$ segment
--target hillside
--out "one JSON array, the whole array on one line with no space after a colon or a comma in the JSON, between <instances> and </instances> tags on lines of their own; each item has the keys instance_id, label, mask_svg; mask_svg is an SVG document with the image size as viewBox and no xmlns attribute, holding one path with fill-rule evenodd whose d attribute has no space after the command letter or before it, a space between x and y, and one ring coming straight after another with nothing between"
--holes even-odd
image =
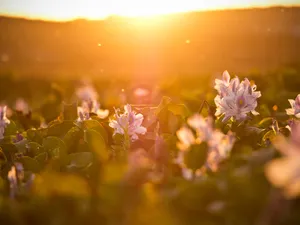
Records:
<instances>
[{"instance_id":1,"label":"hillside","mask_svg":"<svg viewBox=\"0 0 300 225\"><path fill-rule=\"evenodd\" d=\"M270 8L268 9L258 9L215 11L170 15L152 20L148 19L129 19L114 17L101 21L76 20L69 22L57 22L35 21L17 18L0 17L0 73L13 73L21 75L67 75L138 76L183 75L194 75L202 73L214 73L226 69L236 72L261 71L261 72L273 70L284 67L296 67L300 65L300 8Z\"/></svg>"}]
</instances>

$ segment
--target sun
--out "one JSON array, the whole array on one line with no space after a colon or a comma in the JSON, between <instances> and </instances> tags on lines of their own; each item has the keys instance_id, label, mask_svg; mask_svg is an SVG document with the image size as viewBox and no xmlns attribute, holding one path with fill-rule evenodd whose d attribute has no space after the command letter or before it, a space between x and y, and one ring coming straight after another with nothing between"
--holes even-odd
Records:
<instances>
[{"instance_id":1,"label":"sun","mask_svg":"<svg viewBox=\"0 0 300 225\"><path fill-rule=\"evenodd\" d=\"M116 4L112 5L105 11L104 9L102 13L93 9L85 13L91 18L99 17L99 14L114 15L130 17L151 17L175 13L192 11L209 9L210 8L214 8L214 4L212 4L208 1L200 1L202 0L194 1L188 0L186 5L186 1L162 0L143 1L139 0L126 0L120 1L115 0ZM100 4L98 9L102 10L101 9Z\"/></svg>"}]
</instances>

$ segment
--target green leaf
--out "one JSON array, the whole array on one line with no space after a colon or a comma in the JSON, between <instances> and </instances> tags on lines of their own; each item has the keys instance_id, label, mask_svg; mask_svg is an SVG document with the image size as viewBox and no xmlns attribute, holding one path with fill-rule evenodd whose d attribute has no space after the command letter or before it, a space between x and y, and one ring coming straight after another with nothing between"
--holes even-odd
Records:
<instances>
[{"instance_id":1,"label":"green leaf","mask_svg":"<svg viewBox=\"0 0 300 225\"><path fill-rule=\"evenodd\" d=\"M14 158L16 153L18 153L18 151L17 147L13 144L2 144L1 146L2 150L4 153L6 157L9 162L12 162Z\"/></svg>"},{"instance_id":2,"label":"green leaf","mask_svg":"<svg viewBox=\"0 0 300 225\"><path fill-rule=\"evenodd\" d=\"M92 129L89 129L85 131L84 136L85 141L87 142L90 148L97 156L100 160L101 161L105 161L107 160L109 156L106 146L106 144L101 134L96 131Z\"/></svg>"},{"instance_id":3,"label":"green leaf","mask_svg":"<svg viewBox=\"0 0 300 225\"><path fill-rule=\"evenodd\" d=\"M68 155L68 167L84 168L92 164L93 158L93 154L90 152L80 152L78 153L73 153Z\"/></svg>"},{"instance_id":4,"label":"green leaf","mask_svg":"<svg viewBox=\"0 0 300 225\"><path fill-rule=\"evenodd\" d=\"M37 130L33 128L34 129L30 129L26 131L27 137L28 140L32 142L38 142L36 143L42 144L43 138L43 134L41 130Z\"/></svg>"},{"instance_id":5,"label":"green leaf","mask_svg":"<svg viewBox=\"0 0 300 225\"><path fill-rule=\"evenodd\" d=\"M35 160L42 164L43 164L47 161L48 157L48 156L47 152L43 152L34 157Z\"/></svg>"},{"instance_id":6,"label":"green leaf","mask_svg":"<svg viewBox=\"0 0 300 225\"><path fill-rule=\"evenodd\" d=\"M77 118L78 117L77 112L77 103L69 104L67 104L63 103L63 116L64 120L75 121Z\"/></svg>"},{"instance_id":7,"label":"green leaf","mask_svg":"<svg viewBox=\"0 0 300 225\"><path fill-rule=\"evenodd\" d=\"M106 143L108 143L108 137L107 133L105 129L99 121L95 120L84 120L82 124L84 129L92 129L96 131L101 134Z\"/></svg>"},{"instance_id":8,"label":"green leaf","mask_svg":"<svg viewBox=\"0 0 300 225\"><path fill-rule=\"evenodd\" d=\"M16 143L13 144L17 147L19 153L25 153L26 151L26 145L28 144L28 140L26 139L24 139Z\"/></svg>"},{"instance_id":9,"label":"green leaf","mask_svg":"<svg viewBox=\"0 0 300 225\"><path fill-rule=\"evenodd\" d=\"M30 143L26 144L26 147L30 153L31 154L35 156L43 152L45 152L44 147L39 144L35 142L28 142Z\"/></svg>"},{"instance_id":10,"label":"green leaf","mask_svg":"<svg viewBox=\"0 0 300 225\"><path fill-rule=\"evenodd\" d=\"M47 152L48 152L51 157L51 158L55 158L64 159L67 155L67 151L65 143L59 138L55 137L48 137L43 140L43 146Z\"/></svg>"},{"instance_id":11,"label":"green leaf","mask_svg":"<svg viewBox=\"0 0 300 225\"><path fill-rule=\"evenodd\" d=\"M66 134L74 125L73 121L64 121L53 125L48 128L47 136L53 136L60 137L64 137Z\"/></svg>"},{"instance_id":12,"label":"green leaf","mask_svg":"<svg viewBox=\"0 0 300 225\"><path fill-rule=\"evenodd\" d=\"M164 96L163 97L161 101L156 110L155 114L157 115L165 108L171 103L171 98Z\"/></svg>"},{"instance_id":13,"label":"green leaf","mask_svg":"<svg viewBox=\"0 0 300 225\"><path fill-rule=\"evenodd\" d=\"M6 165L7 159L1 147L0 148L0 169L5 163Z\"/></svg>"},{"instance_id":14,"label":"green leaf","mask_svg":"<svg viewBox=\"0 0 300 225\"><path fill-rule=\"evenodd\" d=\"M273 118L271 117L267 117L263 119L259 122L258 126L259 124L259 127L265 128L269 128L273 123Z\"/></svg>"},{"instance_id":15,"label":"green leaf","mask_svg":"<svg viewBox=\"0 0 300 225\"><path fill-rule=\"evenodd\" d=\"M248 126L246 127L245 127L244 131L244 135L248 136L249 135L254 134L258 135L262 133L262 132L266 130L264 129L263 129L256 127L252 126Z\"/></svg>"},{"instance_id":16,"label":"green leaf","mask_svg":"<svg viewBox=\"0 0 300 225\"><path fill-rule=\"evenodd\" d=\"M208 151L208 146L206 142L202 142L201 144L196 145L192 145L189 150L185 153L184 157L184 161L187 167L188 168L193 170L194 171L201 168L203 166L207 159Z\"/></svg>"},{"instance_id":17,"label":"green leaf","mask_svg":"<svg viewBox=\"0 0 300 225\"><path fill-rule=\"evenodd\" d=\"M276 134L273 130L269 130L266 134L265 133L262 139L263 142L266 142L268 140L272 141L273 139L276 135Z\"/></svg>"},{"instance_id":18,"label":"green leaf","mask_svg":"<svg viewBox=\"0 0 300 225\"><path fill-rule=\"evenodd\" d=\"M18 130L16 125L14 121L11 120L9 124L6 126L4 136L16 135L14 134L16 134Z\"/></svg>"},{"instance_id":19,"label":"green leaf","mask_svg":"<svg viewBox=\"0 0 300 225\"><path fill-rule=\"evenodd\" d=\"M113 138L114 144L119 145L121 145L124 141L124 136L118 133L117 132L114 136L113 134Z\"/></svg>"},{"instance_id":20,"label":"green leaf","mask_svg":"<svg viewBox=\"0 0 300 225\"><path fill-rule=\"evenodd\" d=\"M89 196L89 188L87 182L82 178L78 176L74 175L67 175L59 173L50 172L46 172L36 177L33 184L33 189L34 193L38 196L48 197L55 196L65 196L80 197L80 198Z\"/></svg>"},{"instance_id":21,"label":"green leaf","mask_svg":"<svg viewBox=\"0 0 300 225\"><path fill-rule=\"evenodd\" d=\"M185 118L189 116L189 112L187 108L184 104L169 104L168 106L168 110L172 112L173 114L177 116L182 116L180 117Z\"/></svg>"},{"instance_id":22,"label":"green leaf","mask_svg":"<svg viewBox=\"0 0 300 225\"><path fill-rule=\"evenodd\" d=\"M171 134L175 134L175 133L180 127L180 123L182 118L180 116L176 116L171 112L169 112L168 115L168 127L169 131Z\"/></svg>"},{"instance_id":23,"label":"green leaf","mask_svg":"<svg viewBox=\"0 0 300 225\"><path fill-rule=\"evenodd\" d=\"M31 171L35 173L39 172L41 170L41 166L38 162L38 161L30 157L26 156L23 157L18 160L23 166L25 170Z\"/></svg>"},{"instance_id":24,"label":"green leaf","mask_svg":"<svg viewBox=\"0 0 300 225\"><path fill-rule=\"evenodd\" d=\"M83 136L83 132L81 131L79 127L75 126L71 128L66 134L63 139L63 140L66 145L68 149L69 151L71 147L75 144L79 142L77 141Z\"/></svg>"}]
</instances>

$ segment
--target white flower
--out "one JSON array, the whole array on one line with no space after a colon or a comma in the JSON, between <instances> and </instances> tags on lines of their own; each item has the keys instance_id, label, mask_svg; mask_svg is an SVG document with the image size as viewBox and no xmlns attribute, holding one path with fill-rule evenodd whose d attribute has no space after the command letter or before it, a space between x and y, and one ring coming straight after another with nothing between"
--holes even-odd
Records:
<instances>
[{"instance_id":1,"label":"white flower","mask_svg":"<svg viewBox=\"0 0 300 225\"><path fill-rule=\"evenodd\" d=\"M227 70L223 72L222 80L218 79L215 79L215 87L214 87L222 97L228 94L228 92L227 94L230 84L230 75Z\"/></svg>"},{"instance_id":2,"label":"white flower","mask_svg":"<svg viewBox=\"0 0 300 225\"><path fill-rule=\"evenodd\" d=\"M24 179L24 169L22 164L20 163L15 163L11 168L11 169L8 173L7 177L10 184L10 197L13 198L14 198L18 188L18 183L23 181Z\"/></svg>"},{"instance_id":3,"label":"white flower","mask_svg":"<svg viewBox=\"0 0 300 225\"><path fill-rule=\"evenodd\" d=\"M128 104L124 106L124 113L122 114L119 113L120 110L116 110L115 114L115 118L114 120L110 120L109 126L114 129L114 135L116 134L127 135L130 137L131 141L134 141L138 139L138 134L144 134L148 131L147 130L146 128L142 126L142 123L144 118L142 114L136 114L136 112L134 112L129 104Z\"/></svg>"},{"instance_id":4,"label":"white flower","mask_svg":"<svg viewBox=\"0 0 300 225\"><path fill-rule=\"evenodd\" d=\"M205 141L209 139L211 134L212 134L213 129L212 125L213 121L211 117L204 118L200 115L198 114L196 114L188 118L187 122L190 127L194 129L197 133L198 138L203 141Z\"/></svg>"},{"instance_id":5,"label":"white flower","mask_svg":"<svg viewBox=\"0 0 300 225\"><path fill-rule=\"evenodd\" d=\"M90 116L88 110L87 112L85 108L81 107L77 107L78 118L77 120L78 122L82 122L86 120L89 120L90 118Z\"/></svg>"},{"instance_id":6,"label":"white flower","mask_svg":"<svg viewBox=\"0 0 300 225\"><path fill-rule=\"evenodd\" d=\"M237 77L230 81L230 76L226 72L224 76L223 81L216 79L216 83L215 88L219 93L214 100L217 107L215 115L220 116L224 115L223 122L224 122L233 117L237 120L245 120L250 112L254 115L260 114L254 110L257 106L257 98L261 97L261 93L258 91L256 91L256 85L251 85L250 81L247 79L241 82L239 80Z\"/></svg>"},{"instance_id":7,"label":"white flower","mask_svg":"<svg viewBox=\"0 0 300 225\"><path fill-rule=\"evenodd\" d=\"M80 100L85 101L89 101L93 100L92 101L97 99L98 98L98 94L94 87L92 85L88 84L85 85L81 87L76 90L76 95Z\"/></svg>"},{"instance_id":8,"label":"white flower","mask_svg":"<svg viewBox=\"0 0 300 225\"><path fill-rule=\"evenodd\" d=\"M83 101L81 106L84 112L87 113L92 113L97 115L100 119L104 119L108 117L109 113L109 110L105 109L106 110L101 109L100 106L99 102L96 100L92 100L88 101Z\"/></svg>"},{"instance_id":9,"label":"white flower","mask_svg":"<svg viewBox=\"0 0 300 225\"><path fill-rule=\"evenodd\" d=\"M96 101L93 101L92 104L92 108L91 106L90 112L96 114L100 119L104 119L108 117L109 113L109 111L110 110L106 109L105 110L100 108L100 103Z\"/></svg>"},{"instance_id":10,"label":"white flower","mask_svg":"<svg viewBox=\"0 0 300 225\"><path fill-rule=\"evenodd\" d=\"M300 170L300 126L300 122L296 122L291 125L291 136L288 141L284 136L279 136L273 141L274 147L282 153L283 157L278 159L273 160L267 164L265 169L266 175L269 180L274 186L279 188L283 188L285 196L289 198L296 197L300 195L300 176L299 178Z\"/></svg>"},{"instance_id":11,"label":"white flower","mask_svg":"<svg viewBox=\"0 0 300 225\"><path fill-rule=\"evenodd\" d=\"M291 99L288 100L292 108L286 109L287 116L288 115L293 115L297 117L298 118L300 118L300 94L298 94L295 100Z\"/></svg>"},{"instance_id":12,"label":"white flower","mask_svg":"<svg viewBox=\"0 0 300 225\"><path fill-rule=\"evenodd\" d=\"M213 129L212 122L212 118L203 118L200 114L195 114L187 120L188 125L196 131L194 133L189 127L183 127L179 129L176 133L179 141L177 144L179 151L177 157L174 162L180 166L182 170L182 174L185 179L190 180L196 177L202 176L208 168L212 171L216 171L220 163L221 162L228 157L235 141L235 139L232 133L226 135L218 130ZM186 165L185 159L186 155L189 159L189 153L193 146L202 144L203 142L207 143L207 157L206 161L202 167L197 169L194 171ZM192 150L192 155L194 155L193 151L206 151L200 147Z\"/></svg>"},{"instance_id":13,"label":"white flower","mask_svg":"<svg viewBox=\"0 0 300 225\"><path fill-rule=\"evenodd\" d=\"M181 127L176 133L178 138L180 142L177 143L177 147L181 150L184 151L189 149L191 145L196 144L196 138L195 138L193 133L190 129L186 127Z\"/></svg>"},{"instance_id":14,"label":"white flower","mask_svg":"<svg viewBox=\"0 0 300 225\"><path fill-rule=\"evenodd\" d=\"M92 113L97 115L100 119L104 119L108 117L109 113L109 110L104 110L100 108L100 103L99 105L98 101L94 100L95 101L83 101L81 107L78 107L78 113L79 119L80 121L90 119L90 114Z\"/></svg>"},{"instance_id":15,"label":"white flower","mask_svg":"<svg viewBox=\"0 0 300 225\"><path fill-rule=\"evenodd\" d=\"M10 122L7 118L6 116L6 112L7 108L5 105L4 107L0 107L0 139L3 139L4 138L4 134L6 126L11 123Z\"/></svg>"}]
</instances>

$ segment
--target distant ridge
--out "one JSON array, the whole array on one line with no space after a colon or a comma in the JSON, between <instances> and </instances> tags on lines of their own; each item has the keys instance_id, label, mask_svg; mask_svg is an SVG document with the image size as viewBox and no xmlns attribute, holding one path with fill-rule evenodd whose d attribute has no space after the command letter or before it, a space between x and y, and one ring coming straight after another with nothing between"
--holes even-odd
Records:
<instances>
[{"instance_id":1,"label":"distant ridge","mask_svg":"<svg viewBox=\"0 0 300 225\"><path fill-rule=\"evenodd\" d=\"M89 20L81 19L64 22L33 20L0 16L0 73L15 73L21 75L60 75L125 76L160 76L176 74L189 75L218 72L226 69L237 72L260 71L269 71L284 67L300 67L300 39L300 7L273 7L271 8L261 8L237 10L206 11L176 14L157 18L156 22L152 21L140 22L142 19L135 19L119 17L111 17L104 20Z\"/></svg>"}]
</instances>

